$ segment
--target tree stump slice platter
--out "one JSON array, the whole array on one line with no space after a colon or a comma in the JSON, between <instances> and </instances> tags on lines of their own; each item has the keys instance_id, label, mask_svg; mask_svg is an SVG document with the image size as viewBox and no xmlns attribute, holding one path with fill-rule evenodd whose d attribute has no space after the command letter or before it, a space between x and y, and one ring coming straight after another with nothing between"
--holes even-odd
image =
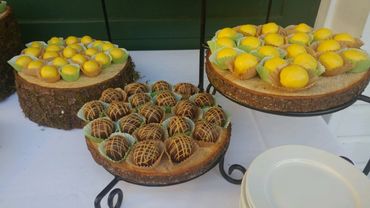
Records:
<instances>
[{"instance_id":1,"label":"tree stump slice platter","mask_svg":"<svg viewBox=\"0 0 370 208\"><path fill-rule=\"evenodd\" d=\"M15 90L14 78L13 69L7 62L12 57L20 52L22 48L22 44L20 32L18 25L12 11L9 5L4 12L0 14L0 101L3 100L13 93Z\"/></svg>"},{"instance_id":2,"label":"tree stump slice platter","mask_svg":"<svg viewBox=\"0 0 370 208\"><path fill-rule=\"evenodd\" d=\"M263 111L304 113L320 111L338 107L354 100L361 94L368 84L370 79L370 70L359 73L347 73L329 77L320 77L313 87L301 91L293 92L288 92L274 87L257 77L252 78L248 80L241 80L232 75L228 70L223 70L219 69L209 61L210 52L208 52L206 59L206 74L211 84L220 92L234 101L246 106Z\"/></svg>"},{"instance_id":3,"label":"tree stump slice platter","mask_svg":"<svg viewBox=\"0 0 370 208\"><path fill-rule=\"evenodd\" d=\"M134 64L129 56L125 64L113 64L107 68L106 67L98 77L91 77L81 76L78 81L71 82L67 82L63 80L53 83L48 83L40 80L40 79L21 73L15 73L16 87L20 105L26 117L38 124L44 126L67 130L75 128L81 128L83 125L83 121L77 117L77 112L86 102L98 99L103 91L108 88L112 88L121 87L129 83L133 82L136 76L134 69Z\"/></svg>"}]
</instances>

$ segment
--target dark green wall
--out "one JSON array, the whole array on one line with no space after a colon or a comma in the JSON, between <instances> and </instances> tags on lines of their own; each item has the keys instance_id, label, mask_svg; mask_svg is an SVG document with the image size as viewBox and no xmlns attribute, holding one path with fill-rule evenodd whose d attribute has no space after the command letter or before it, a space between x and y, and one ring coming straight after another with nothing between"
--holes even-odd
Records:
<instances>
[{"instance_id":1,"label":"dark green wall","mask_svg":"<svg viewBox=\"0 0 370 208\"><path fill-rule=\"evenodd\" d=\"M200 0L106 0L113 41L129 49L181 49L198 48L199 32ZM67 36L71 34L79 36L87 34L99 39L107 39L100 0L64 0L60 1L40 0L11 0L7 2L13 7L21 27L24 42L35 40L46 40L53 36ZM207 13L207 39L211 37L216 30L223 27L247 23L260 24L264 22L267 14L268 0L208 0ZM301 22L306 22L313 26L321 0L273 0L271 14L271 20L283 25L293 24Z\"/></svg>"}]
</instances>

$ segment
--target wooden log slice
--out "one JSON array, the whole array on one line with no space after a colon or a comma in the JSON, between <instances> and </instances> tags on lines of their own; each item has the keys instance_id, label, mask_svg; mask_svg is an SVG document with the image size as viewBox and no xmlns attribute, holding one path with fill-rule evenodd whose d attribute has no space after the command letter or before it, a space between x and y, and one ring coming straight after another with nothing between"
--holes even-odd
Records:
<instances>
[{"instance_id":1,"label":"wooden log slice","mask_svg":"<svg viewBox=\"0 0 370 208\"><path fill-rule=\"evenodd\" d=\"M231 124L226 128L221 129L217 142L209 145L199 146L189 158L180 163L171 163L170 158L166 155L163 156L156 167L138 167L126 161L130 159L116 163L112 162L103 156L98 150L99 144L92 141L86 138L87 147L92 155L92 156L96 162L104 167L110 173L121 178L126 181L137 184L153 186L160 186L176 184L188 181L205 173L217 164L226 151L230 142L231 130ZM132 154L132 151L128 154Z\"/></svg>"},{"instance_id":2,"label":"wooden log slice","mask_svg":"<svg viewBox=\"0 0 370 208\"><path fill-rule=\"evenodd\" d=\"M45 126L62 129L82 128L83 123L76 115L78 111L86 102L98 99L103 91L108 88L122 87L129 83L133 82L135 77L134 65L130 57L125 64L114 64L103 70L103 71L98 77L91 77L81 76L79 80L74 82L68 82L61 80L55 83L49 83L41 81L37 78L21 73L16 74L16 87L20 105L26 117L40 125Z\"/></svg>"},{"instance_id":3,"label":"wooden log slice","mask_svg":"<svg viewBox=\"0 0 370 208\"><path fill-rule=\"evenodd\" d=\"M289 92L278 89L263 81L258 77L247 80L240 80L236 78L228 71L219 69L209 61L210 52L208 52L206 60L206 71L209 81L217 90L231 99L237 102L250 107L264 111L287 112L312 112L330 109L343 105L351 101L361 94L369 82L370 78L370 71L359 73L346 73L331 77L320 77L313 87L308 89L296 92Z\"/></svg>"},{"instance_id":4,"label":"wooden log slice","mask_svg":"<svg viewBox=\"0 0 370 208\"><path fill-rule=\"evenodd\" d=\"M0 101L3 100L10 95L15 91L14 77L13 72L13 68L6 62L20 52L22 48L22 44L20 32L18 25L10 7L8 6L4 12L0 14Z\"/></svg>"}]
</instances>

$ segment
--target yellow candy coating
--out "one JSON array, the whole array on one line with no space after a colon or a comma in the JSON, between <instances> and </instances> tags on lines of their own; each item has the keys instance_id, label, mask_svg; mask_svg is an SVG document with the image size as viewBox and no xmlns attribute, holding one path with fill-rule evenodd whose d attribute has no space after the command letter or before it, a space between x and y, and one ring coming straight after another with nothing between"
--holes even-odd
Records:
<instances>
[{"instance_id":1,"label":"yellow candy coating","mask_svg":"<svg viewBox=\"0 0 370 208\"><path fill-rule=\"evenodd\" d=\"M105 51L109 50L115 47L112 43L108 42L106 42L102 44L102 50Z\"/></svg>"},{"instance_id":2,"label":"yellow candy coating","mask_svg":"<svg viewBox=\"0 0 370 208\"><path fill-rule=\"evenodd\" d=\"M50 45L54 44L58 44L60 41L61 40L57 37L53 37L48 40L48 44L52 44Z\"/></svg>"},{"instance_id":3,"label":"yellow candy coating","mask_svg":"<svg viewBox=\"0 0 370 208\"><path fill-rule=\"evenodd\" d=\"M331 37L332 33L332 31L330 29L326 28L321 28L317 30L313 33L313 35L315 40L322 40L329 39Z\"/></svg>"},{"instance_id":4,"label":"yellow candy coating","mask_svg":"<svg viewBox=\"0 0 370 208\"><path fill-rule=\"evenodd\" d=\"M24 54L29 55L33 55L31 56L37 57L39 56L41 52L41 48L33 47L28 48L24 49Z\"/></svg>"},{"instance_id":5,"label":"yellow candy coating","mask_svg":"<svg viewBox=\"0 0 370 208\"><path fill-rule=\"evenodd\" d=\"M26 56L21 56L17 58L15 62L16 65L22 68L26 68L28 65L32 60L30 57Z\"/></svg>"},{"instance_id":6,"label":"yellow candy coating","mask_svg":"<svg viewBox=\"0 0 370 208\"><path fill-rule=\"evenodd\" d=\"M30 47L32 47L41 48L42 46L42 44L38 41L33 41L32 43L31 41Z\"/></svg>"},{"instance_id":7,"label":"yellow candy coating","mask_svg":"<svg viewBox=\"0 0 370 208\"><path fill-rule=\"evenodd\" d=\"M88 56L92 57L93 56L99 52L96 48L89 48L85 50L85 54Z\"/></svg>"},{"instance_id":8,"label":"yellow candy coating","mask_svg":"<svg viewBox=\"0 0 370 208\"><path fill-rule=\"evenodd\" d=\"M234 73L238 74L239 75L243 74L250 69L255 68L258 63L258 58L251 54L247 53L244 53L237 56L234 62Z\"/></svg>"},{"instance_id":9,"label":"yellow candy coating","mask_svg":"<svg viewBox=\"0 0 370 208\"><path fill-rule=\"evenodd\" d=\"M240 32L242 32L244 34L252 36L256 36L257 31L257 27L254 25L248 24L244 24L246 25L241 25L239 28Z\"/></svg>"},{"instance_id":10,"label":"yellow candy coating","mask_svg":"<svg viewBox=\"0 0 370 208\"><path fill-rule=\"evenodd\" d=\"M316 59L314 57L307 53L301 53L294 58L293 63L300 66L304 67L305 69L314 70L316 69L318 64Z\"/></svg>"},{"instance_id":11,"label":"yellow candy coating","mask_svg":"<svg viewBox=\"0 0 370 208\"><path fill-rule=\"evenodd\" d=\"M72 44L67 47L69 47L74 49L78 52L82 51L83 49L83 48L80 44L76 43L74 44Z\"/></svg>"},{"instance_id":12,"label":"yellow candy coating","mask_svg":"<svg viewBox=\"0 0 370 208\"><path fill-rule=\"evenodd\" d=\"M221 49L218 53L217 52L216 59L220 60L219 59L227 58L228 57L232 57L237 55L237 51L232 48L225 48Z\"/></svg>"},{"instance_id":13,"label":"yellow candy coating","mask_svg":"<svg viewBox=\"0 0 370 208\"><path fill-rule=\"evenodd\" d=\"M291 65L284 67L280 73L280 82L282 86L289 88L297 89L305 87L308 84L309 80L309 75L307 71L303 68L301 66L292 64L293 65Z\"/></svg>"},{"instance_id":14,"label":"yellow candy coating","mask_svg":"<svg viewBox=\"0 0 370 208\"><path fill-rule=\"evenodd\" d=\"M287 53L287 55L289 58L293 58L302 53L306 53L306 50L304 46L297 44L293 44L289 45L286 49Z\"/></svg>"},{"instance_id":15,"label":"yellow candy coating","mask_svg":"<svg viewBox=\"0 0 370 208\"><path fill-rule=\"evenodd\" d=\"M57 58L53 59L52 64L58 67L64 66L64 65L68 64L68 61L65 59L61 57L55 57Z\"/></svg>"},{"instance_id":16,"label":"yellow candy coating","mask_svg":"<svg viewBox=\"0 0 370 208\"><path fill-rule=\"evenodd\" d=\"M95 59L94 57L95 61L96 61L102 65L105 65L110 63L110 59L108 55L102 52L101 52L97 54L96 53Z\"/></svg>"},{"instance_id":17,"label":"yellow candy coating","mask_svg":"<svg viewBox=\"0 0 370 208\"><path fill-rule=\"evenodd\" d=\"M81 39L81 43L85 45L87 45L91 43L92 41L93 43L93 41L92 37L91 37L87 35L83 36Z\"/></svg>"},{"instance_id":18,"label":"yellow candy coating","mask_svg":"<svg viewBox=\"0 0 370 208\"><path fill-rule=\"evenodd\" d=\"M68 65L64 65L61 70L62 73L66 75L75 75L78 71L79 69L77 67L70 64L66 64Z\"/></svg>"},{"instance_id":19,"label":"yellow candy coating","mask_svg":"<svg viewBox=\"0 0 370 208\"><path fill-rule=\"evenodd\" d=\"M112 58L117 59L119 59L123 57L124 55L124 51L122 49L118 48L114 48L110 50L110 56L111 54Z\"/></svg>"},{"instance_id":20,"label":"yellow candy coating","mask_svg":"<svg viewBox=\"0 0 370 208\"><path fill-rule=\"evenodd\" d=\"M330 39L328 40L324 40L319 43L317 47L317 51L320 52L332 51L336 51L342 48L341 47L341 46L338 41Z\"/></svg>"},{"instance_id":21,"label":"yellow candy coating","mask_svg":"<svg viewBox=\"0 0 370 208\"><path fill-rule=\"evenodd\" d=\"M279 31L279 27L276 23L272 22L268 23L267 23L263 25L262 26L262 34L275 33L277 33Z\"/></svg>"},{"instance_id":22,"label":"yellow candy coating","mask_svg":"<svg viewBox=\"0 0 370 208\"><path fill-rule=\"evenodd\" d=\"M230 47L231 48L236 46L235 42L232 39L228 38L220 38L216 40L216 43L221 46L228 47Z\"/></svg>"},{"instance_id":23,"label":"yellow candy coating","mask_svg":"<svg viewBox=\"0 0 370 208\"><path fill-rule=\"evenodd\" d=\"M320 55L319 60L326 68L326 70L332 70L336 68L341 67L344 65L344 61L342 57L338 54L334 52L330 51L328 52L326 52Z\"/></svg>"},{"instance_id":24,"label":"yellow candy coating","mask_svg":"<svg viewBox=\"0 0 370 208\"><path fill-rule=\"evenodd\" d=\"M333 39L337 41L343 41L350 42L354 42L355 40L350 34L346 33L339 33L341 34L336 34Z\"/></svg>"},{"instance_id":25,"label":"yellow candy coating","mask_svg":"<svg viewBox=\"0 0 370 208\"><path fill-rule=\"evenodd\" d=\"M40 73L41 77L47 79L53 79L59 76L58 72L56 67L51 65L46 65L41 68Z\"/></svg>"},{"instance_id":26,"label":"yellow candy coating","mask_svg":"<svg viewBox=\"0 0 370 208\"><path fill-rule=\"evenodd\" d=\"M349 49L347 50L346 50L342 53L345 58L350 60L351 61L356 62L369 59L368 55L363 51L356 49Z\"/></svg>"},{"instance_id":27,"label":"yellow candy coating","mask_svg":"<svg viewBox=\"0 0 370 208\"><path fill-rule=\"evenodd\" d=\"M258 51L259 54L265 57L266 56L279 57L280 55L280 54L277 48L276 48L272 46L263 46L259 48Z\"/></svg>"},{"instance_id":28,"label":"yellow candy coating","mask_svg":"<svg viewBox=\"0 0 370 208\"><path fill-rule=\"evenodd\" d=\"M59 56L58 52L52 51L46 51L43 55L43 57L41 58L46 59L51 59L55 58Z\"/></svg>"},{"instance_id":29,"label":"yellow candy coating","mask_svg":"<svg viewBox=\"0 0 370 208\"><path fill-rule=\"evenodd\" d=\"M264 39L265 40L265 44L274 46L278 47L284 44L285 43L284 38L282 35L275 33L270 33L266 35Z\"/></svg>"},{"instance_id":30,"label":"yellow candy coating","mask_svg":"<svg viewBox=\"0 0 370 208\"><path fill-rule=\"evenodd\" d=\"M273 72L277 69L282 67L287 64L286 60L283 59L279 57L274 57L268 60L264 63L264 67L268 70L270 71L268 72Z\"/></svg>"},{"instance_id":31,"label":"yellow candy coating","mask_svg":"<svg viewBox=\"0 0 370 208\"><path fill-rule=\"evenodd\" d=\"M236 35L237 33L234 29L230 28L224 28L220 30L217 34L217 38L229 38L233 39Z\"/></svg>"},{"instance_id":32,"label":"yellow candy coating","mask_svg":"<svg viewBox=\"0 0 370 208\"><path fill-rule=\"evenodd\" d=\"M291 41L295 43L299 43L304 45L308 45L310 41L310 37L307 33L300 32L292 34L292 36L288 39Z\"/></svg>"},{"instance_id":33,"label":"yellow candy coating","mask_svg":"<svg viewBox=\"0 0 370 208\"><path fill-rule=\"evenodd\" d=\"M307 33L311 31L312 29L310 26L304 23L301 23L295 26L295 30L298 32L302 32Z\"/></svg>"},{"instance_id":34,"label":"yellow candy coating","mask_svg":"<svg viewBox=\"0 0 370 208\"><path fill-rule=\"evenodd\" d=\"M62 50L62 47L58 45L48 45L45 50L48 52L50 51L51 52L58 52Z\"/></svg>"},{"instance_id":35,"label":"yellow candy coating","mask_svg":"<svg viewBox=\"0 0 370 208\"><path fill-rule=\"evenodd\" d=\"M241 40L240 44L243 46L249 47L252 50L256 49L261 46L259 45L261 44L259 39L255 37L251 36L249 36L245 37L245 38Z\"/></svg>"},{"instance_id":36,"label":"yellow candy coating","mask_svg":"<svg viewBox=\"0 0 370 208\"><path fill-rule=\"evenodd\" d=\"M65 47L67 48L64 48L63 52L63 56L66 58L70 58L74 56L76 53L77 55L77 51L74 49L70 47Z\"/></svg>"},{"instance_id":37,"label":"yellow candy coating","mask_svg":"<svg viewBox=\"0 0 370 208\"><path fill-rule=\"evenodd\" d=\"M28 64L27 68L32 70L35 69L40 69L44 64L42 61L38 60L33 60Z\"/></svg>"},{"instance_id":38,"label":"yellow candy coating","mask_svg":"<svg viewBox=\"0 0 370 208\"><path fill-rule=\"evenodd\" d=\"M79 40L78 39L76 36L68 36L65 41L67 45L69 45L73 44L78 43Z\"/></svg>"},{"instance_id":39,"label":"yellow candy coating","mask_svg":"<svg viewBox=\"0 0 370 208\"><path fill-rule=\"evenodd\" d=\"M71 58L72 61L76 63L81 65L88 60L86 58L84 55L80 54L77 54L75 55Z\"/></svg>"}]
</instances>

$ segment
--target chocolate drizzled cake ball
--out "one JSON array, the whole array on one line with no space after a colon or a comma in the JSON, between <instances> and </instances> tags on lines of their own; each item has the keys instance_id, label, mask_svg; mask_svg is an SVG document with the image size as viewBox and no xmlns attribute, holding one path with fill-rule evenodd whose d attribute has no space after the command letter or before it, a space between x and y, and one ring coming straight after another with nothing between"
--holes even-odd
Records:
<instances>
[{"instance_id":1,"label":"chocolate drizzled cake ball","mask_svg":"<svg viewBox=\"0 0 370 208\"><path fill-rule=\"evenodd\" d=\"M109 89L104 90L102 94L101 95L100 100L107 103L110 103L114 101L121 101L123 102L127 100L127 95L125 91L111 88L107 88Z\"/></svg>"},{"instance_id":2,"label":"chocolate drizzled cake ball","mask_svg":"<svg viewBox=\"0 0 370 208\"><path fill-rule=\"evenodd\" d=\"M204 118L207 122L215 124L219 126L223 126L225 124L226 120L226 115L224 111L219 107L212 107L204 114Z\"/></svg>"},{"instance_id":3,"label":"chocolate drizzled cake ball","mask_svg":"<svg viewBox=\"0 0 370 208\"><path fill-rule=\"evenodd\" d=\"M126 92L128 96L130 96L134 94L141 93L145 93L149 92L149 91L146 85L141 83L136 82L134 83L133 83L126 85L124 89Z\"/></svg>"},{"instance_id":4,"label":"chocolate drizzled cake ball","mask_svg":"<svg viewBox=\"0 0 370 208\"><path fill-rule=\"evenodd\" d=\"M208 123L207 121L201 120L203 121L198 121L195 125L194 131L193 134L193 138L196 140L206 142L212 142L212 143L216 142L219 136L219 131L216 125L212 123Z\"/></svg>"},{"instance_id":5,"label":"chocolate drizzled cake ball","mask_svg":"<svg viewBox=\"0 0 370 208\"><path fill-rule=\"evenodd\" d=\"M84 105L84 109L83 110L84 116L86 120L91 121L98 118L102 115L104 111L104 107L102 103L98 101L90 101Z\"/></svg>"},{"instance_id":6,"label":"chocolate drizzled cake ball","mask_svg":"<svg viewBox=\"0 0 370 208\"><path fill-rule=\"evenodd\" d=\"M166 147L167 151L170 156L172 161L178 163L182 162L183 161L189 157L193 152L193 145L191 137L184 135L176 135L174 136L169 138Z\"/></svg>"},{"instance_id":7,"label":"chocolate drizzled cake ball","mask_svg":"<svg viewBox=\"0 0 370 208\"><path fill-rule=\"evenodd\" d=\"M215 103L215 101L212 95L208 93L198 93L195 95L194 102L195 104L200 107L206 107L213 106Z\"/></svg>"},{"instance_id":8,"label":"chocolate drizzled cake ball","mask_svg":"<svg viewBox=\"0 0 370 208\"><path fill-rule=\"evenodd\" d=\"M150 103L146 103L139 111L139 113L146 118L146 123L160 123L164 117L164 112L162 108L156 105Z\"/></svg>"},{"instance_id":9,"label":"chocolate drizzled cake ball","mask_svg":"<svg viewBox=\"0 0 370 208\"><path fill-rule=\"evenodd\" d=\"M162 80L155 82L152 86L152 92L167 91L171 90L170 84L167 82L163 80Z\"/></svg>"},{"instance_id":10,"label":"chocolate drizzled cake ball","mask_svg":"<svg viewBox=\"0 0 370 208\"><path fill-rule=\"evenodd\" d=\"M156 97L156 102L158 106L165 106L172 107L176 105L177 101L175 95L170 91L161 91Z\"/></svg>"},{"instance_id":11,"label":"chocolate drizzled cake ball","mask_svg":"<svg viewBox=\"0 0 370 208\"><path fill-rule=\"evenodd\" d=\"M107 156L111 159L115 161L117 161L122 160L128 151L129 149L129 143L125 137L120 135L114 135L106 140L106 142L104 146L106 153Z\"/></svg>"},{"instance_id":12,"label":"chocolate drizzled cake ball","mask_svg":"<svg viewBox=\"0 0 370 208\"><path fill-rule=\"evenodd\" d=\"M198 92L198 88L192 84L190 83L179 83L175 85L174 90L177 93L185 97L188 97Z\"/></svg>"},{"instance_id":13,"label":"chocolate drizzled cake ball","mask_svg":"<svg viewBox=\"0 0 370 208\"><path fill-rule=\"evenodd\" d=\"M151 98L148 94L144 93L139 93L132 95L132 97L130 99L131 106L134 108L144 104L150 102Z\"/></svg>"},{"instance_id":14,"label":"chocolate drizzled cake ball","mask_svg":"<svg viewBox=\"0 0 370 208\"><path fill-rule=\"evenodd\" d=\"M178 116L189 117L187 118L194 120L197 115L197 107L191 101L187 100L180 100L176 105L174 110L174 114Z\"/></svg>"},{"instance_id":15,"label":"chocolate drizzled cake ball","mask_svg":"<svg viewBox=\"0 0 370 208\"><path fill-rule=\"evenodd\" d=\"M147 124L139 128L136 133L136 136L139 141L148 140L163 140L164 138L164 132L160 125L152 123L153 124Z\"/></svg>"},{"instance_id":16,"label":"chocolate drizzled cake ball","mask_svg":"<svg viewBox=\"0 0 370 208\"><path fill-rule=\"evenodd\" d=\"M107 115L114 121L115 121L131 113L131 110L128 104L123 102L113 101L109 106L107 110Z\"/></svg>"},{"instance_id":17,"label":"chocolate drizzled cake ball","mask_svg":"<svg viewBox=\"0 0 370 208\"><path fill-rule=\"evenodd\" d=\"M134 113L123 117L123 118L119 120L119 123L121 131L125 133L132 134L135 130L141 126L142 122L143 122L141 117L138 114Z\"/></svg>"},{"instance_id":18,"label":"chocolate drizzled cake ball","mask_svg":"<svg viewBox=\"0 0 370 208\"><path fill-rule=\"evenodd\" d=\"M114 127L114 123L110 120L106 118L101 118L103 119L97 119L91 122L91 135L98 138L105 139L107 138L113 133L115 129Z\"/></svg>"},{"instance_id":19,"label":"chocolate drizzled cake ball","mask_svg":"<svg viewBox=\"0 0 370 208\"><path fill-rule=\"evenodd\" d=\"M156 162L160 155L160 149L157 142L152 140L146 140L139 142L134 146L133 155L133 161L135 165L142 167L149 167L153 165Z\"/></svg>"},{"instance_id":20,"label":"chocolate drizzled cake ball","mask_svg":"<svg viewBox=\"0 0 370 208\"><path fill-rule=\"evenodd\" d=\"M183 117L175 116L171 118L168 124L167 129L170 137L176 134L185 133L191 131L191 127L187 120Z\"/></svg>"}]
</instances>

